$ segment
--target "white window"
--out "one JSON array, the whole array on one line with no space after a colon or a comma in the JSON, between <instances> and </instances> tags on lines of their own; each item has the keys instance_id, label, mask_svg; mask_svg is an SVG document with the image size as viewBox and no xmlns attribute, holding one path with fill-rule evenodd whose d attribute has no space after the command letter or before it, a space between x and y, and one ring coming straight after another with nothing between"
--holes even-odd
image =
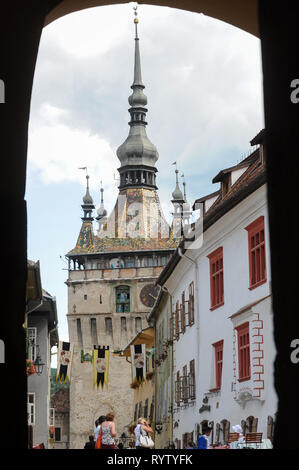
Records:
<instances>
[{"instance_id":1,"label":"white window","mask_svg":"<svg viewBox=\"0 0 299 470\"><path fill-rule=\"evenodd\" d=\"M28 421L28 425L35 425L35 393L28 393L27 396L27 407Z\"/></svg>"},{"instance_id":2,"label":"white window","mask_svg":"<svg viewBox=\"0 0 299 470\"><path fill-rule=\"evenodd\" d=\"M37 347L36 349L37 341L37 328L35 327L29 327L28 330L28 358L33 361L35 361L37 353Z\"/></svg>"},{"instance_id":3,"label":"white window","mask_svg":"<svg viewBox=\"0 0 299 470\"><path fill-rule=\"evenodd\" d=\"M55 409L53 408L49 408L49 426L55 426Z\"/></svg>"}]
</instances>

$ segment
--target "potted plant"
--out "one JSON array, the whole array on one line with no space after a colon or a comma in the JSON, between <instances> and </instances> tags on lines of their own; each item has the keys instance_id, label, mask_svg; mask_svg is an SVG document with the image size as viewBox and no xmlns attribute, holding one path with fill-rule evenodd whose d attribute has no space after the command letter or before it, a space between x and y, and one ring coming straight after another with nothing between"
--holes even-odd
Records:
<instances>
[{"instance_id":1,"label":"potted plant","mask_svg":"<svg viewBox=\"0 0 299 470\"><path fill-rule=\"evenodd\" d=\"M35 374L36 372L35 366L33 361L29 359L26 359L26 368L27 376L29 376Z\"/></svg>"}]
</instances>

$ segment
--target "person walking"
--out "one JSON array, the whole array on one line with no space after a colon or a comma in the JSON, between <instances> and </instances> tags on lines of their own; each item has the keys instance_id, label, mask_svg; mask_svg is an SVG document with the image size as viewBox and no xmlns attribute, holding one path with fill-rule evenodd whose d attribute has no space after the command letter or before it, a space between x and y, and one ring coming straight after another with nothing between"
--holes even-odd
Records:
<instances>
[{"instance_id":1,"label":"person walking","mask_svg":"<svg viewBox=\"0 0 299 470\"><path fill-rule=\"evenodd\" d=\"M145 448L144 446L143 448L140 442L140 436L153 433L153 431L152 429L144 418L143 419L142 417L138 419L138 421L137 425L134 430L134 433L136 437L136 443L135 445L136 449L140 449Z\"/></svg>"},{"instance_id":2,"label":"person walking","mask_svg":"<svg viewBox=\"0 0 299 470\"><path fill-rule=\"evenodd\" d=\"M116 432L114 420L114 414L109 412L106 416L106 420L102 422L101 427L101 449L116 449L115 442L114 437L115 439L116 433Z\"/></svg>"},{"instance_id":3,"label":"person walking","mask_svg":"<svg viewBox=\"0 0 299 470\"><path fill-rule=\"evenodd\" d=\"M99 441L99 437L101 428L101 424L106 420L106 416L102 415L96 420L95 425L94 433L95 437L95 449L97 449L101 448L101 441Z\"/></svg>"},{"instance_id":4,"label":"person walking","mask_svg":"<svg viewBox=\"0 0 299 470\"><path fill-rule=\"evenodd\" d=\"M209 437L212 429L213 428L207 427L205 431L199 438L197 444L197 448L200 449L209 449L210 445Z\"/></svg>"},{"instance_id":5,"label":"person walking","mask_svg":"<svg viewBox=\"0 0 299 470\"><path fill-rule=\"evenodd\" d=\"M101 426L101 424L106 420L106 416L102 415L96 420L94 430L94 434L95 440L96 442L99 435L99 433Z\"/></svg>"},{"instance_id":6,"label":"person walking","mask_svg":"<svg viewBox=\"0 0 299 470\"><path fill-rule=\"evenodd\" d=\"M89 441L85 443L84 449L88 449L88 450L96 448L95 447L95 445L94 436L92 435L89 436Z\"/></svg>"}]
</instances>

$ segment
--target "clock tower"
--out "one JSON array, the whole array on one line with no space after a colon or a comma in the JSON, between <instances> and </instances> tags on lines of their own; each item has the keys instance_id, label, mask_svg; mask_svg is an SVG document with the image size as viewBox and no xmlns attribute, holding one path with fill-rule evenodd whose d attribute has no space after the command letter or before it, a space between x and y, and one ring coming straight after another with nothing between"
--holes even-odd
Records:
<instances>
[{"instance_id":1,"label":"clock tower","mask_svg":"<svg viewBox=\"0 0 299 470\"><path fill-rule=\"evenodd\" d=\"M93 225L93 200L90 194L87 174L87 186L82 206L83 211L82 224L76 245L67 255L69 262L68 278L66 282L68 289L68 316L69 338L75 346L70 393L70 432L71 448L81 448L92 432L95 420L101 415L114 412L117 435L128 434L128 428L133 420L133 390L129 387L132 381L130 364L124 358L112 353L124 349L141 329L148 327L146 317L160 292L155 282L177 246L178 240L173 237L173 233L163 214L159 199L156 177L157 169L158 151L148 138L146 131L147 98L144 93L144 87L141 76L141 66L138 33L137 29L138 19L135 17L135 43L134 78L132 86L132 93L129 98L130 110L129 135L116 152L121 165L118 169L120 176L119 191L116 202L111 214L107 216L103 200L103 187L101 191L101 205L97 212L98 229L95 235ZM89 357L95 346L109 347L110 353L108 388L94 388L92 364L84 359Z\"/></svg>"}]
</instances>

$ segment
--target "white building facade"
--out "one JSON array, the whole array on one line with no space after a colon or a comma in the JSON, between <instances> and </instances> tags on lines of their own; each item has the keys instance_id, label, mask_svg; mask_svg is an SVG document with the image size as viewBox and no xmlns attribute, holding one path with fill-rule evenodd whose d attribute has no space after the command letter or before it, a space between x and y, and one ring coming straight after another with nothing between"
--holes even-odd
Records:
<instances>
[{"instance_id":1,"label":"white building facade","mask_svg":"<svg viewBox=\"0 0 299 470\"><path fill-rule=\"evenodd\" d=\"M248 432L263 432L263 438L273 437L277 401L273 379L275 352L273 333L273 320L271 304L271 282L270 253L264 148L260 133L260 147L240 164L219 173L213 181L222 183L219 191L200 200L203 218L203 234L201 247L196 249L187 248L183 241L171 261L160 276L158 283L167 289L172 298L174 338L173 352L174 356L173 375L175 393L173 437L177 447L182 448L191 440L196 442L205 425L212 426L211 443L226 443L232 425L241 424L244 434ZM193 311L190 322L190 307Z\"/></svg>"}]
</instances>

